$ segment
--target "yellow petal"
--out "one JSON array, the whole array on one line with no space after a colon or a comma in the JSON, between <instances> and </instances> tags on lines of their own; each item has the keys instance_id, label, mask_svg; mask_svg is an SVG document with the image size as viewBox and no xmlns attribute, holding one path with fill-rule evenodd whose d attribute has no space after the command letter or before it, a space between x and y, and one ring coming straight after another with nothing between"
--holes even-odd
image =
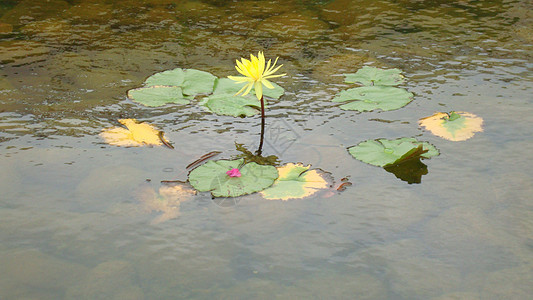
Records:
<instances>
[{"instance_id":1,"label":"yellow petal","mask_svg":"<svg viewBox=\"0 0 533 300\"><path fill-rule=\"evenodd\" d=\"M274 86L266 79L264 79L260 81L266 86L266 87L270 89L274 89Z\"/></svg>"},{"instance_id":2,"label":"yellow petal","mask_svg":"<svg viewBox=\"0 0 533 300\"><path fill-rule=\"evenodd\" d=\"M242 87L235 95L239 95L240 94L246 89L246 91L243 95L243 96L249 93L249 91L253 85L253 82L249 82L249 83Z\"/></svg>"},{"instance_id":3,"label":"yellow petal","mask_svg":"<svg viewBox=\"0 0 533 300\"><path fill-rule=\"evenodd\" d=\"M232 80L237 81L237 83L246 82L249 80L248 77L238 76L228 76L228 78Z\"/></svg>"},{"instance_id":4,"label":"yellow petal","mask_svg":"<svg viewBox=\"0 0 533 300\"><path fill-rule=\"evenodd\" d=\"M260 81L256 81L254 86L256 95L259 101L262 97L262 85Z\"/></svg>"}]
</instances>

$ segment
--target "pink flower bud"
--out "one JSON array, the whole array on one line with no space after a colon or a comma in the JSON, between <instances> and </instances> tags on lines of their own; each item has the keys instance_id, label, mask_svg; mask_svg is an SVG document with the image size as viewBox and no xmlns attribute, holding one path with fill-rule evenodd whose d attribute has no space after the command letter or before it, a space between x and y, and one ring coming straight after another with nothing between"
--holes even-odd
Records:
<instances>
[{"instance_id":1,"label":"pink flower bud","mask_svg":"<svg viewBox=\"0 0 533 300\"><path fill-rule=\"evenodd\" d=\"M227 175L231 177L241 177L241 174L239 170L240 169L234 168L226 172Z\"/></svg>"}]
</instances>

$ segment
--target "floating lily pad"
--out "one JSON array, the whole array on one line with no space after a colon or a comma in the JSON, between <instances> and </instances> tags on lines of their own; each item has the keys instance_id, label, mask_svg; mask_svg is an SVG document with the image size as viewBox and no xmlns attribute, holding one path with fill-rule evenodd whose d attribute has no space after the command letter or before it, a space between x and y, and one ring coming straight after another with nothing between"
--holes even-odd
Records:
<instances>
[{"instance_id":1,"label":"floating lily pad","mask_svg":"<svg viewBox=\"0 0 533 300\"><path fill-rule=\"evenodd\" d=\"M279 200L300 199L311 196L320 190L328 188L328 182L325 178L325 173L317 169L309 170L311 165L305 166L301 164L289 163L278 168L279 176L271 187L264 190L261 193L264 198L270 200Z\"/></svg>"},{"instance_id":2,"label":"floating lily pad","mask_svg":"<svg viewBox=\"0 0 533 300\"><path fill-rule=\"evenodd\" d=\"M146 106L157 107L170 103L181 104L186 104L198 94L209 94L213 92L216 76L206 72L193 69L185 69L178 68L161 72L148 77L144 83L145 87L134 89L128 91L128 97L134 101Z\"/></svg>"},{"instance_id":3,"label":"floating lily pad","mask_svg":"<svg viewBox=\"0 0 533 300\"><path fill-rule=\"evenodd\" d=\"M384 167L399 164L408 160L418 158L429 158L439 154L438 150L432 145L426 142L420 142L413 138L401 138L394 140L381 139L373 140L369 140L362 142L355 146L348 148L349 153L355 158L369 164L377 166Z\"/></svg>"},{"instance_id":4,"label":"floating lily pad","mask_svg":"<svg viewBox=\"0 0 533 300\"><path fill-rule=\"evenodd\" d=\"M183 90L183 95L194 96L198 94L208 94L213 92L215 81L217 77L207 72L197 70L193 69L188 69L184 71L185 77L181 86Z\"/></svg>"},{"instance_id":5,"label":"floating lily pad","mask_svg":"<svg viewBox=\"0 0 533 300\"><path fill-rule=\"evenodd\" d=\"M381 69L369 66L365 66L354 73L345 74L345 82L350 83L360 83L366 86L395 86L400 84L404 81L404 77L401 74L402 71L398 69Z\"/></svg>"},{"instance_id":6,"label":"floating lily pad","mask_svg":"<svg viewBox=\"0 0 533 300\"><path fill-rule=\"evenodd\" d=\"M101 136L109 145L124 146L134 146L157 145L167 145L168 141L163 137L162 133L151 125L143 123L139 123L136 119L120 119L119 122L128 128L127 129L120 127L109 128L102 131Z\"/></svg>"},{"instance_id":7,"label":"floating lily pad","mask_svg":"<svg viewBox=\"0 0 533 300\"><path fill-rule=\"evenodd\" d=\"M204 192L210 191L214 197L235 197L258 192L272 185L274 181L278 176L278 172L276 168L272 166L259 165L253 162L245 164L242 158L237 160L226 160L210 161L194 169L189 175L189 181L196 190ZM226 172L234 168L239 169L241 177L230 177Z\"/></svg>"},{"instance_id":8,"label":"floating lily pad","mask_svg":"<svg viewBox=\"0 0 533 300\"><path fill-rule=\"evenodd\" d=\"M213 94L230 94L234 95L241 89L243 85L239 84L232 80L228 78L218 78ZM284 89L280 86L273 82L270 83L274 86L274 89L271 89L264 87L262 91L264 96L270 98L278 100L284 93ZM258 98L252 95L255 95L255 90L256 89L252 88L250 94L244 97L248 97L257 99Z\"/></svg>"},{"instance_id":9,"label":"floating lily pad","mask_svg":"<svg viewBox=\"0 0 533 300\"><path fill-rule=\"evenodd\" d=\"M381 86L370 86L366 87L361 87L348 89L340 92L332 101L335 102L350 102L339 107L344 110L354 110L362 112L367 111L372 111L378 109L385 111L388 111L398 109L408 104L413 98L413 94L404 89L395 87Z\"/></svg>"},{"instance_id":10,"label":"floating lily pad","mask_svg":"<svg viewBox=\"0 0 533 300\"><path fill-rule=\"evenodd\" d=\"M463 141L469 139L477 132L483 131L482 127L483 119L473 114L466 112L452 112L449 114L441 112L439 112L429 117L423 118L419 120L419 124L435 135L451 141Z\"/></svg>"},{"instance_id":11,"label":"floating lily pad","mask_svg":"<svg viewBox=\"0 0 533 300\"><path fill-rule=\"evenodd\" d=\"M224 115L237 117L242 116L252 116L259 113L261 105L259 100L255 97L248 97L236 96L233 94L229 94L217 94L211 95L203 99L200 103L200 105L203 105L207 108L212 112L219 115Z\"/></svg>"},{"instance_id":12,"label":"floating lily pad","mask_svg":"<svg viewBox=\"0 0 533 300\"><path fill-rule=\"evenodd\" d=\"M147 78L145 82L145 86L159 86L164 85L181 87L184 95L193 96L199 94L207 94L213 92L214 84L217 77L207 72L193 69L186 69L176 68L176 69L164 71L153 75Z\"/></svg>"},{"instance_id":13,"label":"floating lily pad","mask_svg":"<svg viewBox=\"0 0 533 300\"><path fill-rule=\"evenodd\" d=\"M165 105L170 103L177 104L188 104L190 101L184 98L183 92L181 87L173 86L152 86L146 87L133 89L128 91L128 97L133 101L146 106L153 107L157 107Z\"/></svg>"},{"instance_id":14,"label":"floating lily pad","mask_svg":"<svg viewBox=\"0 0 533 300\"><path fill-rule=\"evenodd\" d=\"M185 78L185 74L184 70L180 68L177 68L172 70L168 70L154 74L146 79L144 85L147 86L156 86L160 85L173 86L182 86Z\"/></svg>"}]
</instances>

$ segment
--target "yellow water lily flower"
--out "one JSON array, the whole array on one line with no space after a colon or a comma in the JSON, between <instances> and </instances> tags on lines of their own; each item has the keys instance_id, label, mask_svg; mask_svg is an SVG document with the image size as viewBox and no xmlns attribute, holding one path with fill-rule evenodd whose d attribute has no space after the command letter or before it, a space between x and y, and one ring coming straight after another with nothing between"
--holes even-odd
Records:
<instances>
[{"instance_id":1,"label":"yellow water lily flower","mask_svg":"<svg viewBox=\"0 0 533 300\"><path fill-rule=\"evenodd\" d=\"M265 68L265 60L263 52L259 51L257 57L253 55L250 55L250 60L241 57L241 61L236 60L236 71L245 76L228 76L228 78L237 82L238 83L247 83L244 87L236 93L236 95L241 94L244 96L248 94L253 87L254 87L256 95L259 100L262 98L262 86L264 85L271 90L275 87L267 80L269 79L283 76L287 74L284 74L273 75L282 65L275 67L278 59L277 57L272 65L270 58Z\"/></svg>"}]
</instances>

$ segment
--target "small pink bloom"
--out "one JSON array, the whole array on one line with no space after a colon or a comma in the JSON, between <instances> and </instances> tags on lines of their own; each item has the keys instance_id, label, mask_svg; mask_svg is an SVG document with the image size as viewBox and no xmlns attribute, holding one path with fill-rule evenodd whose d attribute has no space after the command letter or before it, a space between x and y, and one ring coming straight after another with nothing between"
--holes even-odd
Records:
<instances>
[{"instance_id":1,"label":"small pink bloom","mask_svg":"<svg viewBox=\"0 0 533 300\"><path fill-rule=\"evenodd\" d=\"M239 170L240 169L234 168L226 172L227 175L231 177L241 177L241 174Z\"/></svg>"}]
</instances>

